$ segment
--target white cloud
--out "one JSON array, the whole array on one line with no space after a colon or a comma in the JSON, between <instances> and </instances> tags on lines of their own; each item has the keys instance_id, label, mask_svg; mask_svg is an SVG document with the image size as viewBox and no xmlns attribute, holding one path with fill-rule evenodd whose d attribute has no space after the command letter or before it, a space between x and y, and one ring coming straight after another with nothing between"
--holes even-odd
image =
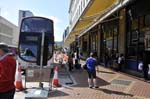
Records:
<instances>
[{"instance_id":1,"label":"white cloud","mask_svg":"<svg viewBox=\"0 0 150 99\"><path fill-rule=\"evenodd\" d=\"M53 20L55 24L56 22L56 24L62 22L60 19L54 16L49 16L44 14L34 13L35 16L39 16L48 18Z\"/></svg>"},{"instance_id":2,"label":"white cloud","mask_svg":"<svg viewBox=\"0 0 150 99\"><path fill-rule=\"evenodd\" d=\"M54 29L55 41L62 41L62 36L63 30L59 25L62 21L58 18L54 16L49 16L48 18L52 19L54 22Z\"/></svg>"},{"instance_id":3,"label":"white cloud","mask_svg":"<svg viewBox=\"0 0 150 99\"><path fill-rule=\"evenodd\" d=\"M49 16L49 18L53 20L56 24L61 22L61 20L54 16Z\"/></svg>"},{"instance_id":4,"label":"white cloud","mask_svg":"<svg viewBox=\"0 0 150 99\"><path fill-rule=\"evenodd\" d=\"M9 17L9 15L8 11L5 11L1 14L5 17Z\"/></svg>"},{"instance_id":5,"label":"white cloud","mask_svg":"<svg viewBox=\"0 0 150 99\"><path fill-rule=\"evenodd\" d=\"M2 9L1 12L1 16L3 17L12 23L16 25L18 25L18 12L17 11L19 10L11 10L13 11L6 9ZM12 18L12 16L13 16L13 17Z\"/></svg>"}]
</instances>

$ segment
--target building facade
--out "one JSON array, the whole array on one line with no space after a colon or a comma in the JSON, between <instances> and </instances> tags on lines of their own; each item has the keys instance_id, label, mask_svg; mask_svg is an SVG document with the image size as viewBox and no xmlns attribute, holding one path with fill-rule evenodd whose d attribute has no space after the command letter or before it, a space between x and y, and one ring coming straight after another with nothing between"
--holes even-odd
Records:
<instances>
[{"instance_id":1,"label":"building facade","mask_svg":"<svg viewBox=\"0 0 150 99\"><path fill-rule=\"evenodd\" d=\"M5 44L16 46L18 42L18 38L16 38L19 32L18 29L18 27L10 22L4 18L0 16L0 42L7 43Z\"/></svg>"},{"instance_id":2,"label":"building facade","mask_svg":"<svg viewBox=\"0 0 150 99\"><path fill-rule=\"evenodd\" d=\"M87 6L89 4L90 0L71 0L69 9L69 13L70 19L69 17L70 21L69 19L70 28L70 32L72 30L75 25L82 14Z\"/></svg>"},{"instance_id":3,"label":"building facade","mask_svg":"<svg viewBox=\"0 0 150 99\"><path fill-rule=\"evenodd\" d=\"M69 27L68 27L64 30L63 35L63 43L66 37L69 33Z\"/></svg>"},{"instance_id":4,"label":"building facade","mask_svg":"<svg viewBox=\"0 0 150 99\"><path fill-rule=\"evenodd\" d=\"M137 73L141 73L141 72L138 68L138 64L143 61L143 57L142 56L145 49L149 49L150 47L150 13L150 6L149 8L150 1L148 0L108 0L110 1L105 0L72 0L70 4L69 14L70 16L70 20L69 33L66 37L64 41L64 45L70 45L72 50L75 50L76 46L75 37L78 36L79 40L80 51L84 57L88 57L90 52L95 52L97 56L97 58L100 64L107 67L113 67L118 55L123 54L125 58L125 65L123 68L123 70L133 71ZM87 3L84 8L83 6L83 11L81 10L80 14L76 13L80 7L81 4L82 6L84 1L85 2L87 1ZM74 16L79 16L77 17L74 20Z\"/></svg>"},{"instance_id":5,"label":"building facade","mask_svg":"<svg viewBox=\"0 0 150 99\"><path fill-rule=\"evenodd\" d=\"M29 17L34 16L32 12L28 10L19 10L18 25L20 27L21 22L22 18L27 17Z\"/></svg>"}]
</instances>

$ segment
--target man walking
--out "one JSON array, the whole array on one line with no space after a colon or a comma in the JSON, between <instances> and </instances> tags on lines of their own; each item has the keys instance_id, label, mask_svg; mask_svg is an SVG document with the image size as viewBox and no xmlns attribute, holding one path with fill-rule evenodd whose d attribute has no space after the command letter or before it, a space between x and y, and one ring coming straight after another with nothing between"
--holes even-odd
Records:
<instances>
[{"instance_id":1,"label":"man walking","mask_svg":"<svg viewBox=\"0 0 150 99\"><path fill-rule=\"evenodd\" d=\"M14 81L15 81L16 64L16 60L13 57L11 53L9 53L9 49L7 45L3 44L0 44L0 99L14 99L15 89Z\"/></svg>"},{"instance_id":2,"label":"man walking","mask_svg":"<svg viewBox=\"0 0 150 99\"><path fill-rule=\"evenodd\" d=\"M150 51L149 50L145 50L144 52L143 59L143 70L144 78L145 80L149 80L148 75L149 68L148 64L150 64L149 60L150 62Z\"/></svg>"}]
</instances>

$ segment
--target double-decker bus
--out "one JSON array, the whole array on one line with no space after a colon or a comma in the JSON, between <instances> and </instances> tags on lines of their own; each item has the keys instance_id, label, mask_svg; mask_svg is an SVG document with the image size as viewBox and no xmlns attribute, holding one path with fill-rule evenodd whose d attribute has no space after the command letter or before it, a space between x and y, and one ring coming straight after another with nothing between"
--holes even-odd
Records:
<instances>
[{"instance_id":1,"label":"double-decker bus","mask_svg":"<svg viewBox=\"0 0 150 99\"><path fill-rule=\"evenodd\" d=\"M45 41L48 47L48 55L45 56L48 56L48 64L46 65L50 65L50 58L51 58L53 54L54 44L54 36L53 21L50 19L49 19L42 17L37 17L33 16L35 17L27 17L23 19L22 20L20 28L20 32L18 50L19 55L18 60L20 66L24 69L25 69L29 66L37 66L36 64L38 60L38 53L40 52L41 48L38 47L38 43L40 43L39 38L39 36L43 33L45 33L45 38L46 36L47 41Z\"/></svg>"}]
</instances>

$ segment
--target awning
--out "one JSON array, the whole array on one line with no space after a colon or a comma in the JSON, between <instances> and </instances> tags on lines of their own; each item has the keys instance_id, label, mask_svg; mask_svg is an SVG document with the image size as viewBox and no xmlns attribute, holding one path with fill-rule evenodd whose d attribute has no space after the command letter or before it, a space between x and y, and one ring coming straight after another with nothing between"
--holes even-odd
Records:
<instances>
[{"instance_id":1,"label":"awning","mask_svg":"<svg viewBox=\"0 0 150 99\"><path fill-rule=\"evenodd\" d=\"M75 40L75 36L78 35L79 35L89 27L91 26L99 19L105 14L111 10L113 8L119 4L121 0L91 0L91 2L90 2L88 7L86 8L84 12L75 25L68 36L65 40L64 42L64 46L66 46L73 42Z\"/></svg>"}]
</instances>

